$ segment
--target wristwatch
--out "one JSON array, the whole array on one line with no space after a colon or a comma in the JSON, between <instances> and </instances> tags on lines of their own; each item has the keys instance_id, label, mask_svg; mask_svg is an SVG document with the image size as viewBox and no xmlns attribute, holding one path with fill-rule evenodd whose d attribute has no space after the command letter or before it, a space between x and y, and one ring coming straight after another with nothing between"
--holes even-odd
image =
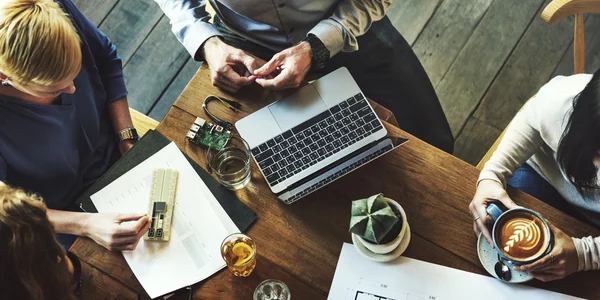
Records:
<instances>
[{"instance_id":1,"label":"wristwatch","mask_svg":"<svg viewBox=\"0 0 600 300\"><path fill-rule=\"evenodd\" d=\"M326 64L330 57L330 52L323 43L316 35L312 34L308 34L304 40L310 45L311 49L311 68L318 70L325 68Z\"/></svg>"},{"instance_id":2,"label":"wristwatch","mask_svg":"<svg viewBox=\"0 0 600 300\"><path fill-rule=\"evenodd\" d=\"M125 128L117 133L119 140L119 141L132 140L139 140L139 136L136 129L134 128Z\"/></svg>"}]
</instances>

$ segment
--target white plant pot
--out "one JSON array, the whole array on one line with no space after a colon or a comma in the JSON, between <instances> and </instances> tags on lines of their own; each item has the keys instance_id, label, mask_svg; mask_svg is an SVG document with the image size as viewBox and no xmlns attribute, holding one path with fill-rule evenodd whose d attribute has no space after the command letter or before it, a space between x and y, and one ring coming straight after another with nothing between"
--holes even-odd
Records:
<instances>
[{"instance_id":1,"label":"white plant pot","mask_svg":"<svg viewBox=\"0 0 600 300\"><path fill-rule=\"evenodd\" d=\"M400 244L406 234L408 225L406 214L401 205L395 201L391 199L384 197L390 206L394 206L401 213L402 219L402 227L397 237L390 242L385 244L375 244L368 241L359 236L352 233L367 249L374 253L379 254L387 254L395 250Z\"/></svg>"}]
</instances>

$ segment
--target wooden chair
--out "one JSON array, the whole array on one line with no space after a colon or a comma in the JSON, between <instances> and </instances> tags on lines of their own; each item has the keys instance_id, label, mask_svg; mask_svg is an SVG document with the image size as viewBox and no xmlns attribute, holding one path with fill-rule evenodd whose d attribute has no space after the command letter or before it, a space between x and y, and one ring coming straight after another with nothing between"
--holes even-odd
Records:
<instances>
[{"instance_id":1,"label":"wooden chair","mask_svg":"<svg viewBox=\"0 0 600 300\"><path fill-rule=\"evenodd\" d=\"M567 16L575 15L574 34L574 74L584 73L585 49L584 20L584 13L600 13L600 0L554 0L547 5L543 11L541 16L544 21L551 24ZM506 132L506 128L504 130L492 146L477 165L476 168L482 170L485 164L490 158L498 146Z\"/></svg>"},{"instance_id":2,"label":"wooden chair","mask_svg":"<svg viewBox=\"0 0 600 300\"><path fill-rule=\"evenodd\" d=\"M130 113L132 118L133 124L137 131L140 137L150 130L154 130L157 126L159 122L139 112L134 109L130 108Z\"/></svg>"}]
</instances>

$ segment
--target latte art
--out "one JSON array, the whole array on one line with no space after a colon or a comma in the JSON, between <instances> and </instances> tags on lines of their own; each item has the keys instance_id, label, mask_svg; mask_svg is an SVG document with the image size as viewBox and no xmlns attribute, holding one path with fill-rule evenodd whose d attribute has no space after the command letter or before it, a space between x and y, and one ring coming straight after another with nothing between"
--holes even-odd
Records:
<instances>
[{"instance_id":1,"label":"latte art","mask_svg":"<svg viewBox=\"0 0 600 300\"><path fill-rule=\"evenodd\" d=\"M507 256L517 259L527 259L535 256L545 249L546 241L546 234L545 227L542 221L533 216L529 216L525 217L516 217L506 220L502 225L499 237L499 245Z\"/></svg>"}]
</instances>

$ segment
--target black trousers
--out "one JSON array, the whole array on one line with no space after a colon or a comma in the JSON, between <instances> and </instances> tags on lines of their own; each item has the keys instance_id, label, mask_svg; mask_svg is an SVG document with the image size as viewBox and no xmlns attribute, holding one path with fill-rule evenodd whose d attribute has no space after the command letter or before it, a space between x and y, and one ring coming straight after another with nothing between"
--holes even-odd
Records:
<instances>
[{"instance_id":1,"label":"black trousers","mask_svg":"<svg viewBox=\"0 0 600 300\"><path fill-rule=\"evenodd\" d=\"M393 26L387 17L374 23L366 34L357 38L360 50L353 52L341 52L331 58L325 69L318 73L328 73L342 66L346 67L352 75L365 95L393 112L399 124L400 128L433 145L449 153L453 152L454 140L448 123L433 87L425 71L408 43ZM256 44L230 31L215 17L215 25L224 36L226 42L235 47L251 53L268 61L276 52Z\"/></svg>"}]
</instances>

